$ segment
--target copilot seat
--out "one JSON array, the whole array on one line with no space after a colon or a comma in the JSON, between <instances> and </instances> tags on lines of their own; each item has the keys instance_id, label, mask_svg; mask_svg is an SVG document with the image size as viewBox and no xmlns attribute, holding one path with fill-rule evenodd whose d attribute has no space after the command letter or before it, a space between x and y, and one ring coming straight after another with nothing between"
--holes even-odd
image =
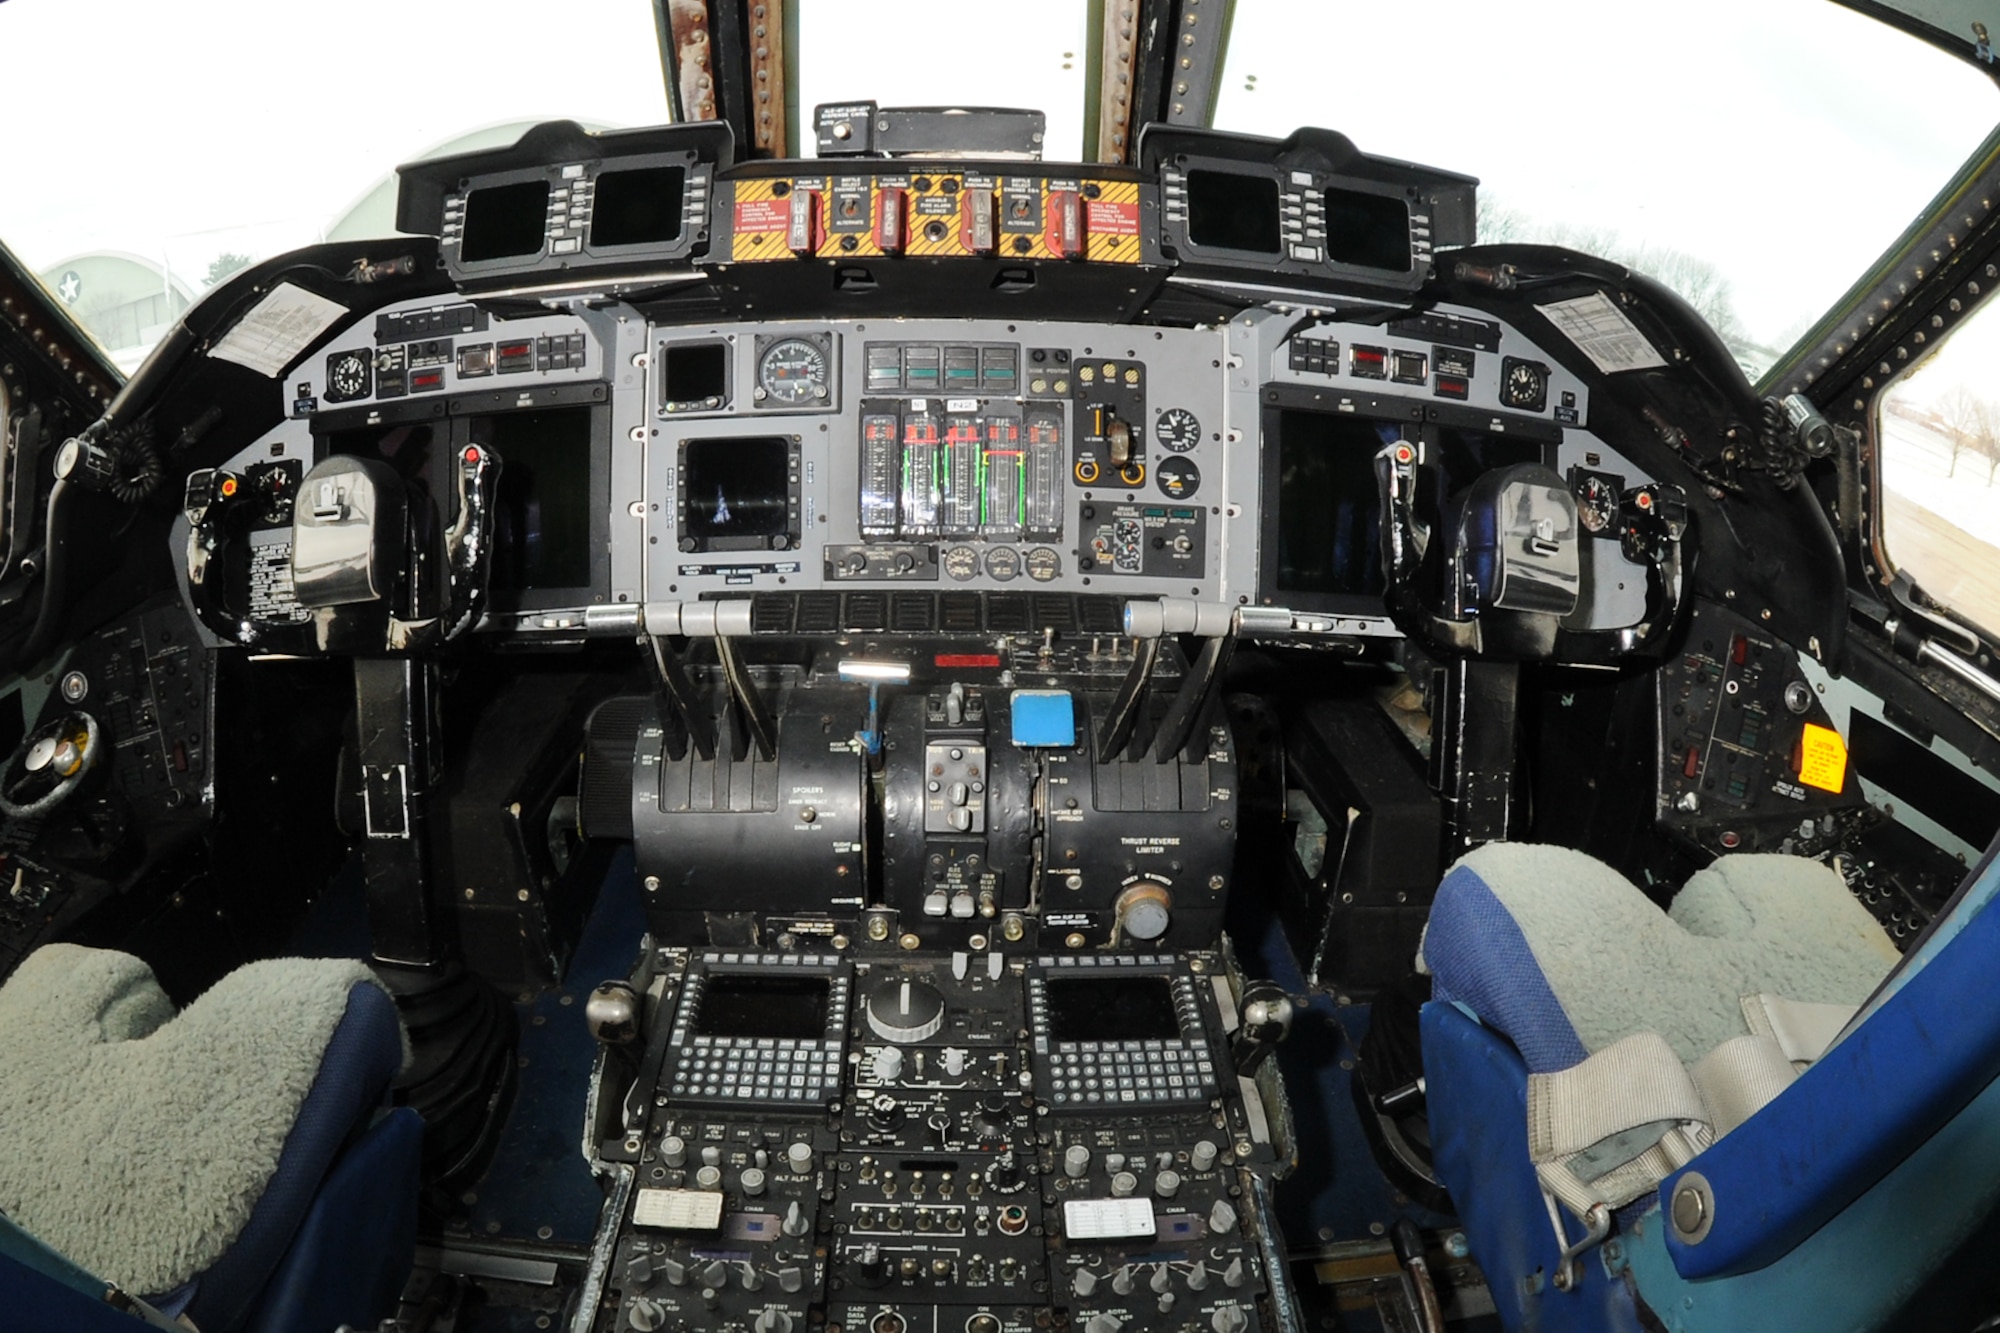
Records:
<instances>
[{"instance_id":1,"label":"copilot seat","mask_svg":"<svg viewBox=\"0 0 2000 1333\"><path fill-rule=\"evenodd\" d=\"M1493 844L1467 855L1445 876L1421 953L1436 986L1422 1017L1423 1055L1437 1169L1452 1195L1507 1328L1567 1329L1729 1329L1759 1327L1870 1328L1960 1314L1989 1265L1953 1259L1992 1228L2000 1188L2000 984L1990 963L2000 942L2000 868L1991 849L1927 933L1902 960L1837 875L1819 864L1789 857L1729 856L1691 878L1665 914L1609 867L1566 849Z\"/></svg>"}]
</instances>

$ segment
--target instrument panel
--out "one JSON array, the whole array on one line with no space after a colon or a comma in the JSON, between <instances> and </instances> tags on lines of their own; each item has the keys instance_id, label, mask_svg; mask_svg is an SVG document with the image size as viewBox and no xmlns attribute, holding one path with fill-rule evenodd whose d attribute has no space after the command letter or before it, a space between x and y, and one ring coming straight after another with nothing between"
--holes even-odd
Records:
<instances>
[{"instance_id":1,"label":"instrument panel","mask_svg":"<svg viewBox=\"0 0 2000 1333\"><path fill-rule=\"evenodd\" d=\"M349 328L296 373L292 417L221 470L257 494L232 616L302 624L288 584L293 495L305 471L332 454L380 459L430 494L441 528L457 519L433 452L482 448L499 458L493 586L480 628L531 633L630 629L641 605L823 590L1048 591L1291 611L1298 630L1393 635L1382 606L1375 454L1402 441L1436 465L1439 505L1486 469L1524 461L1552 464L1570 478L1587 531L1615 538L1603 500L1645 480L1630 461L1588 431L1588 386L1513 328L1469 310L1441 308L1367 324L1252 310L1220 326L1170 328L1040 320L924 319L661 323L621 305L508 319L466 302L395 306ZM1644 608L1644 570L1610 541L1584 541L1585 625L1629 625Z\"/></svg>"}]
</instances>

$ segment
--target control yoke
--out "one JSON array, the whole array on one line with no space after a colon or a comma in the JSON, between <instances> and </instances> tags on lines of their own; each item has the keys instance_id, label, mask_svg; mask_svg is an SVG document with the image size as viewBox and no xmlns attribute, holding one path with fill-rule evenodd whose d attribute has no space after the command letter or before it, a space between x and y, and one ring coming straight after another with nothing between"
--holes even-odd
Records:
<instances>
[{"instance_id":1,"label":"control yoke","mask_svg":"<svg viewBox=\"0 0 2000 1333\"><path fill-rule=\"evenodd\" d=\"M1563 627L1580 598L1580 531L1574 499L1559 474L1542 464L1521 464L1486 472L1454 503L1451 514L1433 528L1418 518L1416 498L1424 465L1417 442L1399 439L1376 455L1387 607L1398 628L1439 657L1512 661L1549 660L1575 665L1608 665L1625 656L1660 654L1683 599L1681 541L1688 515L1679 491L1655 483L1628 489L1620 500L1620 539L1624 555L1647 568L1646 612L1636 624L1611 630L1579 631Z\"/></svg>"}]
</instances>

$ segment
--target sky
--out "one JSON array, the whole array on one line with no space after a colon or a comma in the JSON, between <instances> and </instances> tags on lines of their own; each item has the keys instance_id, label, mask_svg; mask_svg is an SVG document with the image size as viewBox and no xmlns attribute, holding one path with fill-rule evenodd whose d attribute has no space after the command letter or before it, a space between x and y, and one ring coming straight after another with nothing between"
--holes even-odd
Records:
<instances>
[{"instance_id":1,"label":"sky","mask_svg":"<svg viewBox=\"0 0 2000 1333\"><path fill-rule=\"evenodd\" d=\"M1657 6L1563 0L1543 6L1472 0L1239 0L1216 122L1271 136L1311 123L1343 131L1366 151L1471 173L1494 200L1535 220L1683 250L1723 268L1747 333L1767 344L1787 340L1843 292L2000 119L2000 92L1976 70L1823 0L1684 0ZM648 0L347 0L327 6L230 0L11 0L0 3L0 123L12 127L0 236L36 269L83 250L120 249L165 262L193 285L224 250L263 256L313 240L396 164L476 128L563 117L601 125L658 124L668 116ZM870 98L883 103L1039 106L1049 117L1048 157L1073 160L1081 151L1087 35L1082 0L1017 0L1002 9L893 0L799 0L802 121L815 103Z\"/></svg>"},{"instance_id":2,"label":"sky","mask_svg":"<svg viewBox=\"0 0 2000 1333\"><path fill-rule=\"evenodd\" d=\"M1498 5L1490 0L1408 0L1396 4L1238 0L1216 124L1272 136L1309 123L1342 130L1364 151L1458 170L1481 178L1483 196L1545 225L1616 234L1623 245L1671 246L1713 263L1727 275L1747 333L1768 345L1787 343L1836 300L1899 234L2000 120L2000 88L1974 67L1825 0L1681 0L1655 5L1583 0Z\"/></svg>"}]
</instances>

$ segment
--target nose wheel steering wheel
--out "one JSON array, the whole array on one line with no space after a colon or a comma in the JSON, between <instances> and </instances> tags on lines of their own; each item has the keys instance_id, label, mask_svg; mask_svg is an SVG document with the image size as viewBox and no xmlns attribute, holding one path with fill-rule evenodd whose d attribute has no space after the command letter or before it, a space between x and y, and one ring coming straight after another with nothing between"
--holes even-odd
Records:
<instances>
[{"instance_id":1,"label":"nose wheel steering wheel","mask_svg":"<svg viewBox=\"0 0 2000 1333\"><path fill-rule=\"evenodd\" d=\"M0 770L0 812L12 818L30 818L49 812L73 794L98 763L102 748L102 736L96 720L87 713L72 711L32 731Z\"/></svg>"}]
</instances>

